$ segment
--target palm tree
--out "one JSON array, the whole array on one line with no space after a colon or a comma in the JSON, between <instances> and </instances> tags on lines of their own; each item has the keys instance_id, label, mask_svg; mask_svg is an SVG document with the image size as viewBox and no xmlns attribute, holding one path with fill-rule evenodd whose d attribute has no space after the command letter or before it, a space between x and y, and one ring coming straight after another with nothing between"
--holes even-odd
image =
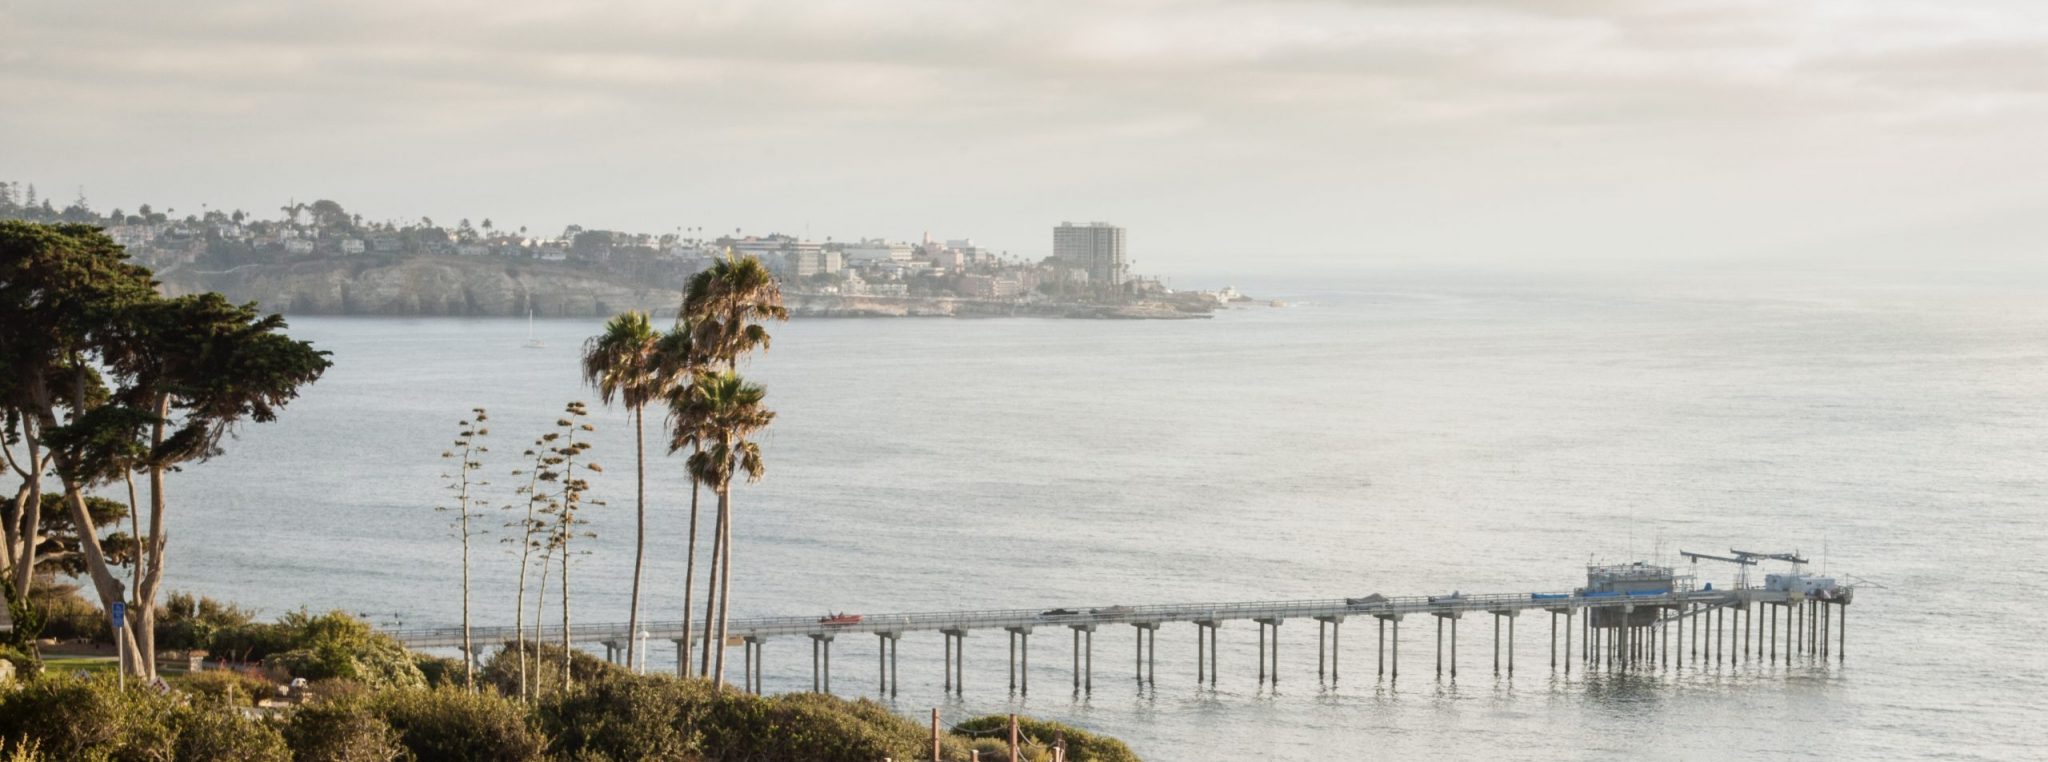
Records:
<instances>
[{"instance_id":1,"label":"palm tree","mask_svg":"<svg viewBox=\"0 0 2048 762\"><path fill-rule=\"evenodd\" d=\"M680 431L682 413L695 377L704 363L694 344L692 330L686 323L661 335L654 351L655 372L663 381L660 386L670 409L671 431ZM678 663L679 674L687 669L692 651L692 614L694 591L695 553L699 522L699 500L701 483L692 472L690 476L692 485L686 561L685 597L683 607L681 652ZM669 451L672 455L684 445L683 440L676 437Z\"/></svg>"},{"instance_id":2,"label":"palm tree","mask_svg":"<svg viewBox=\"0 0 2048 762\"><path fill-rule=\"evenodd\" d=\"M693 276L686 291L682 312L694 327L696 343L707 357L724 363L728 370L735 370L740 357L757 349L767 350L771 338L760 322L766 320L786 321L788 317L777 280L756 257L735 258L729 255L708 269Z\"/></svg>"},{"instance_id":3,"label":"palm tree","mask_svg":"<svg viewBox=\"0 0 2048 762\"><path fill-rule=\"evenodd\" d=\"M617 398L630 412L634 420L636 455L636 549L630 599L627 656L629 670L640 670L638 615L645 554L646 528L644 409L649 402L659 398L664 378L655 355L659 335L653 330L647 313L631 310L609 320L602 333L587 340L582 360L585 381L598 389L601 401L608 406Z\"/></svg>"},{"instance_id":4,"label":"palm tree","mask_svg":"<svg viewBox=\"0 0 2048 762\"><path fill-rule=\"evenodd\" d=\"M771 337L759 321L788 319L777 281L756 257L739 258L729 255L693 277L687 287L680 317L703 370L723 363L728 375L735 372L740 357L756 349L767 349ZM706 644L701 669L722 684L726 599L729 593L731 541L729 501L722 496L713 531L712 567L705 612ZM704 443L711 438L698 393L681 394L682 404L672 403L675 438L671 452L688 443L693 449L693 462L705 453ZM699 374L696 386L715 381L718 376ZM715 609L717 633L713 638Z\"/></svg>"},{"instance_id":5,"label":"palm tree","mask_svg":"<svg viewBox=\"0 0 2048 762\"><path fill-rule=\"evenodd\" d=\"M699 449L688 462L693 476L713 489L718 499L714 552L716 601L716 619L712 618L707 607L706 634L707 654L714 644L723 644L727 633L731 561L731 480L736 473L744 472L749 482L759 481L766 472L759 445L749 438L770 423L776 414L762 406L766 390L731 371L698 376L679 416L687 425L677 433L679 438ZM712 678L716 687L724 685L723 647L712 661Z\"/></svg>"}]
</instances>

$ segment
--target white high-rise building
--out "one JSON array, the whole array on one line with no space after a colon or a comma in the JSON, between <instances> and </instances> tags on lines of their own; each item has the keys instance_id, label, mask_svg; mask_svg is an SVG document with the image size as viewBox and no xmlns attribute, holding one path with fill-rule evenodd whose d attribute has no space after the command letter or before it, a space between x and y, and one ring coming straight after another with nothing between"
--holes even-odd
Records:
<instances>
[{"instance_id":1,"label":"white high-rise building","mask_svg":"<svg viewBox=\"0 0 2048 762\"><path fill-rule=\"evenodd\" d=\"M1076 223L1064 222L1054 229L1054 258L1087 273L1090 282L1120 286L1126 281L1128 266L1126 261L1124 229L1104 222Z\"/></svg>"}]
</instances>

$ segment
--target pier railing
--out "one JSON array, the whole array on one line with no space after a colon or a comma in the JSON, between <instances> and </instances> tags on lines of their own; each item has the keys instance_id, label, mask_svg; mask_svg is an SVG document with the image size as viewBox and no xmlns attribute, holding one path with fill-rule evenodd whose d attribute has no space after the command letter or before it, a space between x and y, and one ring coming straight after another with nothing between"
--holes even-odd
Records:
<instances>
[{"instance_id":1,"label":"pier railing","mask_svg":"<svg viewBox=\"0 0 2048 762\"><path fill-rule=\"evenodd\" d=\"M1146 626L1175 622L1219 623L1238 621L1363 617L1397 618L1413 615L1461 616L1467 613L1512 614L1527 610L1580 610L1625 607L1717 606L1746 601L1778 601L1787 594L1753 589L1730 590L1677 590L1650 595L1592 597L1576 593L1533 594L1529 593L1390 597L1365 603L1343 598L1278 601L1248 601L1139 605L1078 606L866 614L856 622L833 623L820 616L783 616L732 618L727 631L735 639L799 636L830 638L846 634L900 634L913 631L1085 628L1119 624ZM385 631L410 648L460 647L464 636L461 627L422 627ZM570 627L572 641L624 643L631 635L626 623L592 623ZM480 648L517 639L520 634L511 626L471 627L470 641ZM652 639L683 639L681 620L642 622L642 635ZM556 642L562 638L561 625L528 626L525 637Z\"/></svg>"}]
</instances>

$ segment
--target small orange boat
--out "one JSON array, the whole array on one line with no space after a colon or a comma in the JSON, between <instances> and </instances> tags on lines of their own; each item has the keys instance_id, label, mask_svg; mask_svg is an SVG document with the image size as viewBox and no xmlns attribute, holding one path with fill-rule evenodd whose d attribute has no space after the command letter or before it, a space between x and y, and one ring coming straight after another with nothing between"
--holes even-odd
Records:
<instances>
[{"instance_id":1,"label":"small orange boat","mask_svg":"<svg viewBox=\"0 0 2048 762\"><path fill-rule=\"evenodd\" d=\"M857 624L862 621L862 615L856 614L837 613L820 618L819 623L830 626L841 626Z\"/></svg>"}]
</instances>

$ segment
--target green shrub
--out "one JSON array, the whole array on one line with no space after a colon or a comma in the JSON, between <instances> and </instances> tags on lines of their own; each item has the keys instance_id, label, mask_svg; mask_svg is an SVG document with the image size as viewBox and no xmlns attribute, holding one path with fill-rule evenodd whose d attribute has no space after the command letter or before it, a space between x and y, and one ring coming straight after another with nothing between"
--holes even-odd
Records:
<instances>
[{"instance_id":1,"label":"green shrub","mask_svg":"<svg viewBox=\"0 0 2048 762\"><path fill-rule=\"evenodd\" d=\"M316 615L301 611L283 616L277 626L288 633L289 650L267 656L264 663L283 669L293 676L310 680L339 679L354 680L373 687L414 688L427 686L426 679L403 646L387 635L373 631L367 623L339 611Z\"/></svg>"},{"instance_id":2,"label":"green shrub","mask_svg":"<svg viewBox=\"0 0 2048 762\"><path fill-rule=\"evenodd\" d=\"M235 760L239 762L291 762L292 756L278 730L269 724L242 716L238 711L216 706L197 705L179 708L173 715L176 728L176 759L181 761L206 762L217 760Z\"/></svg>"},{"instance_id":3,"label":"green shrub","mask_svg":"<svg viewBox=\"0 0 2048 762\"><path fill-rule=\"evenodd\" d=\"M101 644L112 644L111 620L97 605L81 596L75 585L38 582L32 585L31 604L39 608L44 618L41 636L62 641L83 641Z\"/></svg>"},{"instance_id":4,"label":"green shrub","mask_svg":"<svg viewBox=\"0 0 2048 762\"><path fill-rule=\"evenodd\" d=\"M294 709L283 724L283 736L297 762L392 762L405 756L406 750L395 730L369 708L366 700L358 696L310 703Z\"/></svg>"},{"instance_id":5,"label":"green shrub","mask_svg":"<svg viewBox=\"0 0 2048 762\"><path fill-rule=\"evenodd\" d=\"M135 690L120 690L111 675L82 679L52 675L26 682L20 689L0 694L0 743L7 743L10 749L31 743L39 747L41 754L50 759L88 761L149 758L169 759L174 756L175 730L170 701Z\"/></svg>"},{"instance_id":6,"label":"green shrub","mask_svg":"<svg viewBox=\"0 0 2048 762\"><path fill-rule=\"evenodd\" d=\"M30 681L0 698L0 743L17 758L35 748L44 759L92 762L139 760L247 760L263 762L291 759L278 730L215 704L182 706L177 697L158 695L138 687L119 689L112 678L104 676L81 680L65 676L51 676Z\"/></svg>"},{"instance_id":7,"label":"green shrub","mask_svg":"<svg viewBox=\"0 0 2048 762\"><path fill-rule=\"evenodd\" d=\"M435 690L420 689L388 690L372 695L368 706L395 731L404 747L419 760L497 760L506 762L542 758L542 740L529 724L529 710L525 705L487 693L474 693L446 688Z\"/></svg>"},{"instance_id":8,"label":"green shrub","mask_svg":"<svg viewBox=\"0 0 2048 762\"><path fill-rule=\"evenodd\" d=\"M214 637L220 633L249 626L253 619L251 613L238 607L203 597L195 598L192 594L172 592L159 608L155 622L156 647L160 649L191 650L214 648Z\"/></svg>"},{"instance_id":9,"label":"green shrub","mask_svg":"<svg viewBox=\"0 0 2048 762\"><path fill-rule=\"evenodd\" d=\"M661 676L636 677L620 675L595 679L574 691L547 695L536 710L542 733L551 739L551 751L565 758L625 760L694 760L701 743L698 730L713 694L708 682Z\"/></svg>"},{"instance_id":10,"label":"green shrub","mask_svg":"<svg viewBox=\"0 0 2048 762\"><path fill-rule=\"evenodd\" d=\"M411 656L415 668L422 674L427 687L434 688L449 686L458 687L465 687L465 666L463 660L434 656L414 652Z\"/></svg>"},{"instance_id":11,"label":"green shrub","mask_svg":"<svg viewBox=\"0 0 2048 762\"><path fill-rule=\"evenodd\" d=\"M253 706L261 699L276 696L276 686L267 679L230 670L212 670L190 673L173 681L176 686L191 695L200 703L228 706Z\"/></svg>"},{"instance_id":12,"label":"green shrub","mask_svg":"<svg viewBox=\"0 0 2048 762\"><path fill-rule=\"evenodd\" d=\"M248 623L242 625L220 629L212 633L205 647L215 659L238 661L261 661L273 654L293 649L293 631L281 625L272 623Z\"/></svg>"},{"instance_id":13,"label":"green shrub","mask_svg":"<svg viewBox=\"0 0 2048 762\"><path fill-rule=\"evenodd\" d=\"M1138 762L1138 758L1122 741L1091 733L1062 723L1019 717L1020 737L1034 743L1050 746L1063 739L1067 750L1067 759L1073 762ZM989 715L968 720L954 726L953 732L967 735L986 736L1000 733L1006 740L1009 717L1005 715Z\"/></svg>"},{"instance_id":14,"label":"green shrub","mask_svg":"<svg viewBox=\"0 0 2048 762\"><path fill-rule=\"evenodd\" d=\"M560 692L562 649L556 644L537 644L528 640L524 645L527 661L529 691L538 697ZM507 643L486 660L478 677L479 682L493 686L504 696L519 696L519 651L513 643ZM609 677L629 675L627 670L579 650L572 653L571 670L577 685L587 684Z\"/></svg>"},{"instance_id":15,"label":"green shrub","mask_svg":"<svg viewBox=\"0 0 2048 762\"><path fill-rule=\"evenodd\" d=\"M765 698L729 692L716 698L703 730L705 757L719 760L796 759L818 762L865 762L881 758L918 759L930 755L929 729L870 700L850 701L827 695L810 693L788 694ZM942 739L942 753L948 759L968 759L968 747L965 740L948 735Z\"/></svg>"}]
</instances>

